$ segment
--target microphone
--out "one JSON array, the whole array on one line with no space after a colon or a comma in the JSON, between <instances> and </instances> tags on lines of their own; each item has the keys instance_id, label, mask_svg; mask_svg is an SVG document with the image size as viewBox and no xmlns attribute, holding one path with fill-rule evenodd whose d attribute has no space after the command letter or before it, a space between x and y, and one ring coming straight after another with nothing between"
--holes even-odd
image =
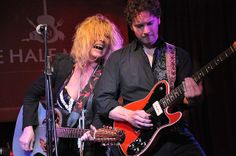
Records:
<instances>
[{"instance_id":1,"label":"microphone","mask_svg":"<svg viewBox=\"0 0 236 156\"><path fill-rule=\"evenodd\" d=\"M45 30L47 30L47 24L39 24L36 28L36 32L41 35L43 35Z\"/></svg>"}]
</instances>

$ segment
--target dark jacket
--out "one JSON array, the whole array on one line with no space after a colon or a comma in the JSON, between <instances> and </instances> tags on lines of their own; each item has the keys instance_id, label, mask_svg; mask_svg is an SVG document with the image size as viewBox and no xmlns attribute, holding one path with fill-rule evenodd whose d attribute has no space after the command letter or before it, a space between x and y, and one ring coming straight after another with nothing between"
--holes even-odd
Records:
<instances>
[{"instance_id":1,"label":"dark jacket","mask_svg":"<svg viewBox=\"0 0 236 156\"><path fill-rule=\"evenodd\" d=\"M39 102L45 95L45 76L43 73L36 81L35 80L29 89L28 89L24 98L23 105L23 128L30 125L34 126L38 125L38 115L37 111ZM64 54L60 53L55 56L55 59L53 65L53 72L51 78L53 100L54 104L56 101L58 92L63 84L69 75L72 71L74 65L74 61L72 57L67 54Z\"/></svg>"}]
</instances>

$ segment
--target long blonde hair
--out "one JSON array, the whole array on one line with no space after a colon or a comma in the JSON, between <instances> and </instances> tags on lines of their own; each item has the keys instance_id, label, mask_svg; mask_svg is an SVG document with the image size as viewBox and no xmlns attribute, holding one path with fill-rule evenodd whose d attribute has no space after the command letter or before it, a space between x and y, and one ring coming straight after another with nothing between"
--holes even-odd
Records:
<instances>
[{"instance_id":1,"label":"long blonde hair","mask_svg":"<svg viewBox=\"0 0 236 156\"><path fill-rule=\"evenodd\" d=\"M94 43L100 39L103 39L108 38L110 42L109 48L109 52L104 57L105 61L109 56L112 52L122 47L123 43L123 38L122 38L118 29L113 22L112 22L107 18L101 14L97 14L95 15L87 18L80 24L76 26L76 32L73 39L73 44L71 52L71 55L75 60L81 69L85 63L90 60L89 55L89 53Z\"/></svg>"}]
</instances>

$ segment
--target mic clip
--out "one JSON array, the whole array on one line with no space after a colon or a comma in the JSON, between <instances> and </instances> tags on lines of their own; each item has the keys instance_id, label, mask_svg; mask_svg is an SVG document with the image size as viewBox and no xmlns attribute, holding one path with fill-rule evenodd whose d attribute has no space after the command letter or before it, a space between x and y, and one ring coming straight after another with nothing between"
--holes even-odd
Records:
<instances>
[{"instance_id":1,"label":"mic clip","mask_svg":"<svg viewBox=\"0 0 236 156\"><path fill-rule=\"evenodd\" d=\"M36 27L36 31L39 35L43 35L46 30L47 32L47 24L40 24Z\"/></svg>"}]
</instances>

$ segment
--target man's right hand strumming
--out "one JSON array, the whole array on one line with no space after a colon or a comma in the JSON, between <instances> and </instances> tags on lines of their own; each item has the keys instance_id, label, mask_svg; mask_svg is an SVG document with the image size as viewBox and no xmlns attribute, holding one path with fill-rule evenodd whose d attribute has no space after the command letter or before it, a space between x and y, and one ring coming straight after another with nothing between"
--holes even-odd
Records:
<instances>
[{"instance_id":1,"label":"man's right hand strumming","mask_svg":"<svg viewBox=\"0 0 236 156\"><path fill-rule=\"evenodd\" d=\"M146 128L151 127L154 125L150 122L152 121L149 119L150 114L147 113L143 110L137 110L135 111L129 110L123 107L119 106L118 106L111 110L109 114L109 118L110 118L114 120L121 121L126 121L130 123L132 125L137 128Z\"/></svg>"}]
</instances>

